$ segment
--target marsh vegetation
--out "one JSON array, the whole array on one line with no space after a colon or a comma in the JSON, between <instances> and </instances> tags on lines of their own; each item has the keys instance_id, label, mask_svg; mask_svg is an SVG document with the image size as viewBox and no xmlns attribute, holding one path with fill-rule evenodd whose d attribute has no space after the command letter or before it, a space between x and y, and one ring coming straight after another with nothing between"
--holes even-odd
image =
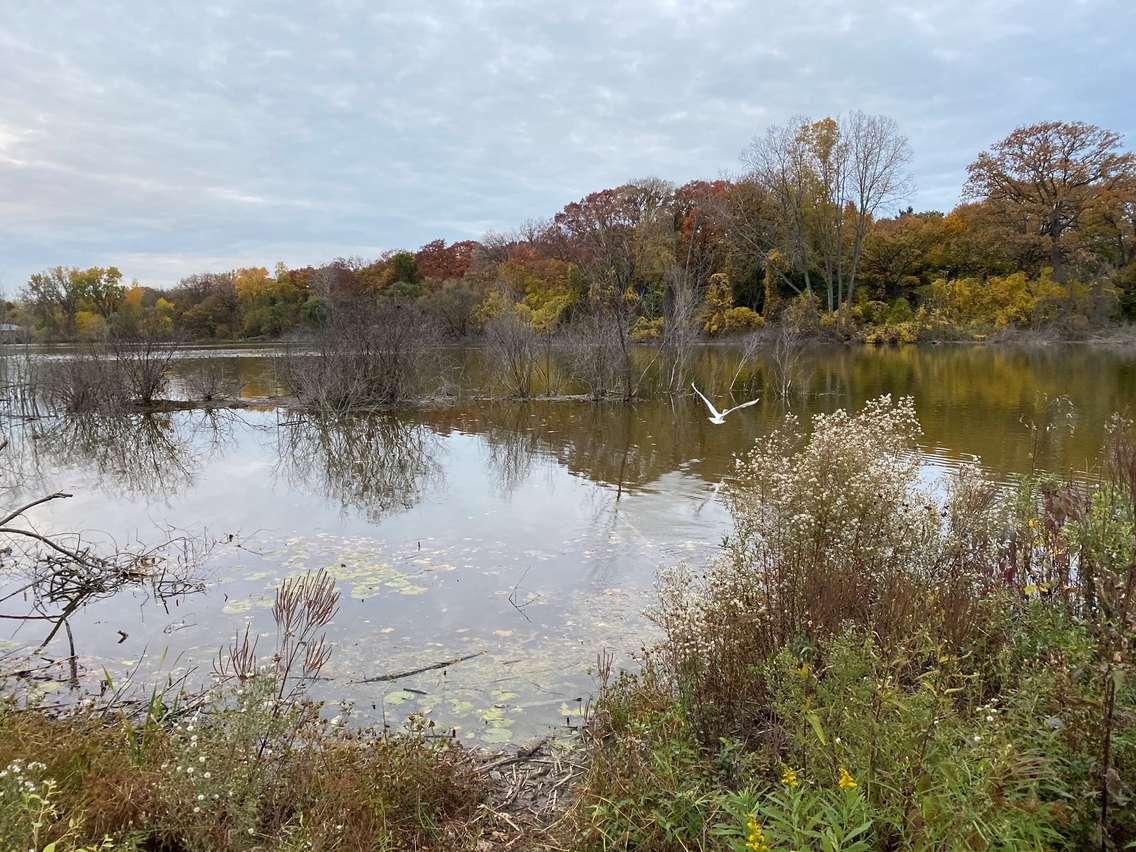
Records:
<instances>
[{"instance_id":1,"label":"marsh vegetation","mask_svg":"<svg viewBox=\"0 0 1136 852\"><path fill-rule=\"evenodd\" d=\"M16 510L57 491L76 495L28 507L3 556L5 627L18 624L0 650L6 697L0 715L0 763L13 785L4 842L72 848L203 848L554 848L736 849L751 844L874 848L1012 841L1020 848L1129 842L1133 747L1131 671L1131 425L1109 415L1124 406L1131 357L1098 349L824 350L776 340L746 348L692 348L686 370L715 398L762 396L761 404L714 427L697 401L666 392L671 372L657 348L629 350L651 394L625 405L618 368L595 403L571 352L537 341L529 399L501 390L498 351L440 349L424 386L447 381L453 395L425 404L298 405L286 392L281 362L311 353L169 353L164 394L185 399L214 375L257 410L66 411L18 405L34 353L6 371L2 503ZM579 737L573 755L529 737ZM876 397L897 387L918 395L920 406Z\"/></svg>"}]
</instances>

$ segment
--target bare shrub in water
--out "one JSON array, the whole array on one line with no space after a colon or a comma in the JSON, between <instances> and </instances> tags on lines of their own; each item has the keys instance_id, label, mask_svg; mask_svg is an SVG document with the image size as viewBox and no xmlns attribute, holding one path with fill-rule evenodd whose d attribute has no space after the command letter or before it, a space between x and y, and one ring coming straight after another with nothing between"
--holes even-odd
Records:
<instances>
[{"instance_id":1,"label":"bare shrub in water","mask_svg":"<svg viewBox=\"0 0 1136 852\"><path fill-rule=\"evenodd\" d=\"M131 401L147 405L159 398L167 390L169 379L169 367L174 355L174 351L167 337L151 330L113 338L110 345L110 354L114 360L127 396Z\"/></svg>"},{"instance_id":2,"label":"bare shrub in water","mask_svg":"<svg viewBox=\"0 0 1136 852\"><path fill-rule=\"evenodd\" d=\"M618 330L600 316L588 315L578 320L570 327L565 336L565 344L571 377L584 388L586 394L596 401L620 392L625 366Z\"/></svg>"},{"instance_id":3,"label":"bare shrub in water","mask_svg":"<svg viewBox=\"0 0 1136 852\"><path fill-rule=\"evenodd\" d=\"M385 299L376 304L359 304L336 309L308 347L291 350L284 358L282 368L284 383L303 405L327 411L343 411L357 406L394 404L415 399L422 393L437 342L436 327L415 304Z\"/></svg>"},{"instance_id":4,"label":"bare shrub in water","mask_svg":"<svg viewBox=\"0 0 1136 852\"><path fill-rule=\"evenodd\" d=\"M772 382L774 390L780 398L784 399L788 397L794 384L798 382L803 372L803 356L806 343L799 333L787 325L782 325L775 334L769 360L771 368Z\"/></svg>"},{"instance_id":5,"label":"bare shrub in water","mask_svg":"<svg viewBox=\"0 0 1136 852\"><path fill-rule=\"evenodd\" d=\"M671 279L670 298L660 346L662 361L659 379L669 393L686 393L693 354L700 337L696 320L699 308L699 301L689 278L677 269L671 269L669 275Z\"/></svg>"},{"instance_id":6,"label":"bare shrub in water","mask_svg":"<svg viewBox=\"0 0 1136 852\"><path fill-rule=\"evenodd\" d=\"M128 399L119 364L100 347L87 346L69 356L36 362L32 371L32 382L37 394L51 410L67 413L107 412L121 409L127 404Z\"/></svg>"},{"instance_id":7,"label":"bare shrub in water","mask_svg":"<svg viewBox=\"0 0 1136 852\"><path fill-rule=\"evenodd\" d=\"M489 352L510 395L524 399L531 396L541 350L540 341L536 331L528 321L515 310L510 310L493 317L485 324L485 335Z\"/></svg>"},{"instance_id":8,"label":"bare shrub in water","mask_svg":"<svg viewBox=\"0 0 1136 852\"><path fill-rule=\"evenodd\" d=\"M212 358L204 358L189 365L182 379L185 390L189 397L196 401L210 402L234 397L239 390L239 381L232 371L223 364Z\"/></svg>"}]
</instances>

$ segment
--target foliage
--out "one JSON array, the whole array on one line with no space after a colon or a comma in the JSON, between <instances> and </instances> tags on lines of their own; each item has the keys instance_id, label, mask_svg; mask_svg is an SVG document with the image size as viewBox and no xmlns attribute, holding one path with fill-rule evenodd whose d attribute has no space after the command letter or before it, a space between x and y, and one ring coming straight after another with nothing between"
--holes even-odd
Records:
<instances>
[{"instance_id":1,"label":"foliage","mask_svg":"<svg viewBox=\"0 0 1136 852\"><path fill-rule=\"evenodd\" d=\"M1136 775L1136 690L1132 641L1136 498L1136 432L1129 421L1115 420L1102 457L1101 480L1086 488L1030 479L1008 490L988 481L977 467L964 468L940 496L922 484L910 448L919 431L910 402L870 402L861 413L818 416L806 436L791 422L742 459L729 501L735 529L704 577L680 570L664 577L655 614L665 638L647 653L642 671L605 684L589 731L592 765L571 821L588 848L719 849L1123 848L1136 839L1132 780Z\"/></svg>"},{"instance_id":2,"label":"foliage","mask_svg":"<svg viewBox=\"0 0 1136 852\"><path fill-rule=\"evenodd\" d=\"M1051 272L1047 267L1034 279L1021 272L1006 276L995 276L985 280L969 278L950 280L939 279L931 284L927 297L928 305L934 317L951 326L977 333L1014 327L1023 328L1045 327L1060 323L1068 330L1083 332L1112 313L1116 293L1108 286L1090 286L1075 282L1059 283L1052 278Z\"/></svg>"},{"instance_id":3,"label":"foliage","mask_svg":"<svg viewBox=\"0 0 1136 852\"><path fill-rule=\"evenodd\" d=\"M328 652L318 634L335 610L334 583L323 573L286 581L279 591L273 613L278 628L277 647L269 665L259 666L247 632L218 662L219 681L205 703L186 708L154 696L141 719L82 712L60 717L5 701L0 704L0 841L5 848L230 850L276 848L361 849L474 849L479 838L472 818L484 788L459 747L444 738L433 738L428 724L415 722L404 732L349 732L304 698L304 685L316 677Z\"/></svg>"},{"instance_id":4,"label":"foliage","mask_svg":"<svg viewBox=\"0 0 1136 852\"><path fill-rule=\"evenodd\" d=\"M620 348L622 395L634 395L627 348L634 336L648 340L661 316L687 352L688 307L702 305L699 328L707 336L742 333L783 318L797 334L895 344L925 337L981 337L1000 330L1043 328L1064 337L1080 337L1120 316L1133 317L1132 266L1136 257L1136 163L1117 132L1078 122L1044 122L1015 130L971 163L965 202L949 212L904 210L886 214L908 191L908 142L891 118L854 112L840 117L799 118L757 137L744 156L746 173L736 180L692 181L679 187L651 177L592 192L541 222L528 222L513 233L451 244L435 239L415 251L390 251L373 260L337 259L318 267L249 267L187 276L168 292L125 281L117 267L53 268L31 275L11 316L41 340L91 340L152 333L175 339L229 339L307 335L324 328L334 313L355 307L369 312L379 300L413 303L453 340L478 335L504 300L527 307L531 326L547 340L588 315L610 324ZM682 386L684 356L671 354L676 386ZM875 303L893 306L885 313L863 307Z\"/></svg>"},{"instance_id":5,"label":"foliage","mask_svg":"<svg viewBox=\"0 0 1136 852\"><path fill-rule=\"evenodd\" d=\"M765 319L750 308L735 306L731 287L727 276L721 273L711 276L706 293L703 309L702 327L707 334L714 336L743 333L755 330L765 325Z\"/></svg>"}]
</instances>

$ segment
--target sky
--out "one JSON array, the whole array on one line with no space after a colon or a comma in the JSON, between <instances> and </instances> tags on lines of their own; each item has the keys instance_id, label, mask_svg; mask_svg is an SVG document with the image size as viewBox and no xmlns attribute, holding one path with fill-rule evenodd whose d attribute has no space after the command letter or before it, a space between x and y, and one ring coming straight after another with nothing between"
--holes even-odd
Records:
<instances>
[{"instance_id":1,"label":"sky","mask_svg":"<svg viewBox=\"0 0 1136 852\"><path fill-rule=\"evenodd\" d=\"M967 163L1017 125L1052 119L1089 121L1123 133L1136 148L1136 14L1130 0L904 0L895 3L618 0L399 2L228 0L170 3L147 0L0 0L0 287L10 298L34 271L53 266L117 265L128 279L169 287L185 274L253 265L301 265L419 246L435 238L472 239L544 217L592 191L651 175L674 181L737 175L741 152L755 135L798 114L818 118L855 109L892 116L912 142L916 209L948 209L958 202Z\"/></svg>"}]
</instances>

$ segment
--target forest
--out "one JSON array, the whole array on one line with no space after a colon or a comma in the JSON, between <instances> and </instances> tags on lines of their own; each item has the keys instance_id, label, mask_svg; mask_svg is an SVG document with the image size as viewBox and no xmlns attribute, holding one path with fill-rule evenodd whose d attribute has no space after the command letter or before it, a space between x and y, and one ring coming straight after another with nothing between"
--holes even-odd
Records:
<instances>
[{"instance_id":1,"label":"forest","mask_svg":"<svg viewBox=\"0 0 1136 852\"><path fill-rule=\"evenodd\" d=\"M1050 121L1018 128L970 162L960 204L948 213L903 207L912 190L910 145L892 118L855 112L836 118L798 118L758 135L743 153L737 178L691 181L679 186L653 177L590 193L549 217L476 241L431 241L415 251L388 251L375 260L343 257L317 267L254 267L192 274L166 290L128 281L117 267L55 267L32 275L14 302L0 303L0 321L26 339L56 341L153 338L186 342L303 337L360 308L406 304L444 340L480 337L496 321L546 339L599 322L622 344L728 337L776 323L805 336L849 342L914 343L923 340L979 339L1020 330L1039 330L1070 340L1136 317L1136 158L1119 134L1087 123Z\"/></svg>"}]
</instances>

